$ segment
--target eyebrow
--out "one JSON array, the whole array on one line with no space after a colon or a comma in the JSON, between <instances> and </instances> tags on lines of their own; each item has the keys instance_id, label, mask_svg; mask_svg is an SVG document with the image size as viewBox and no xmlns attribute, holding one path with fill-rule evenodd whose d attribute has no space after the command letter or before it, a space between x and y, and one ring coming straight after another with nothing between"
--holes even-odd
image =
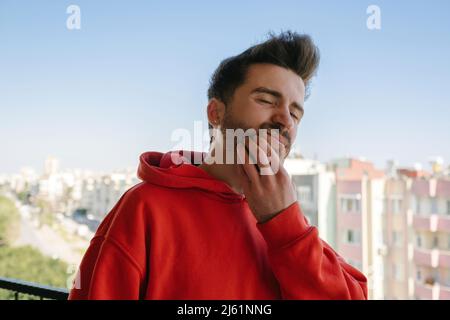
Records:
<instances>
[{"instance_id":1,"label":"eyebrow","mask_svg":"<svg viewBox=\"0 0 450 320\"><path fill-rule=\"evenodd\" d=\"M282 93L278 91L270 89L266 87L260 87L253 89L251 92L251 94L256 93L264 93L269 94L279 99L283 97ZM294 101L291 105L292 105L302 113L302 116L304 113L304 109L302 105L301 104Z\"/></svg>"}]
</instances>

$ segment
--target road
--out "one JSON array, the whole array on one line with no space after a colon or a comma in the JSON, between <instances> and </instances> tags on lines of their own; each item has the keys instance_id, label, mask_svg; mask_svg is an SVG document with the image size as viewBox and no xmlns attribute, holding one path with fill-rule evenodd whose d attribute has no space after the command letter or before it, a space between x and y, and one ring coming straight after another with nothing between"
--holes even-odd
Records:
<instances>
[{"instance_id":1,"label":"road","mask_svg":"<svg viewBox=\"0 0 450 320\"><path fill-rule=\"evenodd\" d=\"M70 265L77 265L81 262L82 256L82 251L88 247L89 241L79 239L69 242L56 230L47 225L44 225L39 228L36 222L32 217L30 211L30 207L17 204L21 217L20 230L20 234L14 245L17 246L29 245L34 247L44 254L51 257L60 259L66 262Z\"/></svg>"}]
</instances>

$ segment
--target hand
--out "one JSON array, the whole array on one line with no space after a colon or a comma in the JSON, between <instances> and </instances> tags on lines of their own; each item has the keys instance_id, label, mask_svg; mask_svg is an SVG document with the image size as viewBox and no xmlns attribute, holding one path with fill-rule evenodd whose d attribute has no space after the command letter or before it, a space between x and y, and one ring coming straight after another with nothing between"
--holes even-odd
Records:
<instances>
[{"instance_id":1,"label":"hand","mask_svg":"<svg viewBox=\"0 0 450 320\"><path fill-rule=\"evenodd\" d=\"M255 139L250 138L245 144L238 144L237 151L237 155L239 160L238 165L240 169L241 177L241 183L250 208L258 221L261 223L268 221L296 201L296 192L289 176L282 164L280 160L284 158L286 152L283 144L276 139L271 139L271 145L263 137L258 136L259 145L256 144ZM280 150L279 154L276 150Z\"/></svg>"}]
</instances>

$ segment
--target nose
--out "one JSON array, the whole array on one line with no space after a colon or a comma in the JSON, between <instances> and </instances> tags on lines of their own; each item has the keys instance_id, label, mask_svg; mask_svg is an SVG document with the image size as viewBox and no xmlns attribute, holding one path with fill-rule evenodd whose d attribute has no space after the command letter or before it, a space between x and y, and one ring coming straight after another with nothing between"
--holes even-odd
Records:
<instances>
[{"instance_id":1,"label":"nose","mask_svg":"<svg viewBox=\"0 0 450 320\"><path fill-rule=\"evenodd\" d=\"M280 105L279 107L275 109L275 112L272 118L273 122L280 126L282 131L289 131L294 127L295 123L291 116L290 112L289 107L288 105Z\"/></svg>"}]
</instances>

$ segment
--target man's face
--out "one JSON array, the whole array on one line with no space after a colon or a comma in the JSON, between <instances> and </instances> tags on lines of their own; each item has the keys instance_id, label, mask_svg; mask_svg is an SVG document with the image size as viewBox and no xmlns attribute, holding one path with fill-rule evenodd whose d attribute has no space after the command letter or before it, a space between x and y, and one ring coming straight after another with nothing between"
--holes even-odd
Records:
<instances>
[{"instance_id":1,"label":"man's face","mask_svg":"<svg viewBox=\"0 0 450 320\"><path fill-rule=\"evenodd\" d=\"M236 129L240 128L246 130L252 128L258 131L258 129L279 129L280 142L284 144L286 149L285 157L287 157L296 137L297 129L304 112L303 110L305 91L304 81L296 74L292 71L272 64L254 64L249 67L244 84L237 88L234 93L233 97L226 108L224 119L222 125L222 129Z\"/></svg>"}]
</instances>

